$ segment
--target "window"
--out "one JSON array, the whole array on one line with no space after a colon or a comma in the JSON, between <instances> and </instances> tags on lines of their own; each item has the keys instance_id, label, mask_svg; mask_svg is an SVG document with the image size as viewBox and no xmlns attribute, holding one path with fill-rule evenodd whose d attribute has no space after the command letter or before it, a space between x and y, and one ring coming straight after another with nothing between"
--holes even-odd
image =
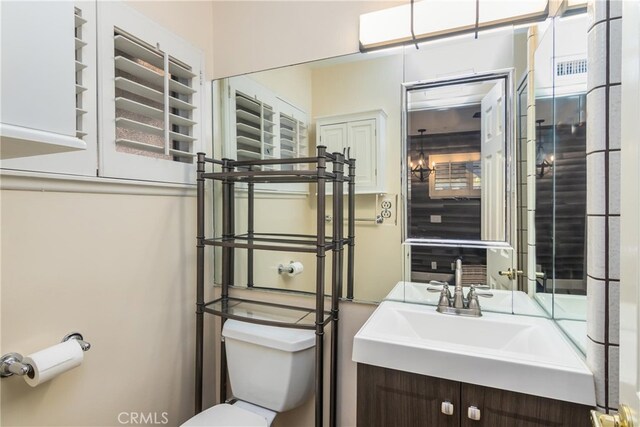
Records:
<instances>
[{"instance_id":1,"label":"window","mask_svg":"<svg viewBox=\"0 0 640 427\"><path fill-rule=\"evenodd\" d=\"M235 113L237 160L243 160L266 159L275 158L275 114L272 106L240 91L235 91Z\"/></svg>"},{"instance_id":2,"label":"window","mask_svg":"<svg viewBox=\"0 0 640 427\"><path fill-rule=\"evenodd\" d=\"M58 55L76 63L69 65L70 79L71 101L75 95L75 106L71 103L68 109L70 124L75 120L75 135L86 142L88 149L81 151L3 160L3 169L85 176L119 178L172 183L195 184L195 153L203 150L204 144L202 135L203 101L202 77L203 53L122 2L92 2L78 1L68 10L69 43L60 44ZM64 2L58 2L59 7L71 6ZM62 22L57 18L56 26Z\"/></svg>"},{"instance_id":3,"label":"window","mask_svg":"<svg viewBox=\"0 0 640 427\"><path fill-rule=\"evenodd\" d=\"M301 111L281 100L280 108L279 121L280 153L280 158L299 158L308 156L308 140L307 127L305 122L306 118ZM308 165L282 165L283 169L305 168Z\"/></svg>"},{"instance_id":4,"label":"window","mask_svg":"<svg viewBox=\"0 0 640 427\"><path fill-rule=\"evenodd\" d=\"M308 118L305 112L277 96L273 92L248 77L241 76L228 79L223 110L228 113L224 130L225 151L224 156L242 161L247 160L279 158L294 158L305 157L309 155L308 138ZM268 184L259 186L256 190L273 190L297 193L309 191L307 184ZM295 168L304 168L306 165L283 165L279 166L262 166L266 170L277 168L284 170L291 170Z\"/></svg>"},{"instance_id":5,"label":"window","mask_svg":"<svg viewBox=\"0 0 640 427\"><path fill-rule=\"evenodd\" d=\"M429 194L430 198L480 198L481 194L481 170L480 153L459 153L457 154L429 155L429 163L433 171L429 181Z\"/></svg>"},{"instance_id":6,"label":"window","mask_svg":"<svg viewBox=\"0 0 640 427\"><path fill-rule=\"evenodd\" d=\"M97 6L101 17L99 65L103 75L98 77L101 84L101 112L100 117L102 142L100 152L100 176L180 183L193 183L195 179L195 154L202 149L202 82L201 73L203 57L199 51L141 15L120 4L108 2Z\"/></svg>"}]
</instances>

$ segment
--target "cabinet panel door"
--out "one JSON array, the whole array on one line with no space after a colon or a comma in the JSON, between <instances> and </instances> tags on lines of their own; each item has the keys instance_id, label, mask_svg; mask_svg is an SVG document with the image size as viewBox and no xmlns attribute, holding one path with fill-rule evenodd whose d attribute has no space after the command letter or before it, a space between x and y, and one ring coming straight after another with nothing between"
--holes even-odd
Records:
<instances>
[{"instance_id":1,"label":"cabinet panel door","mask_svg":"<svg viewBox=\"0 0 640 427\"><path fill-rule=\"evenodd\" d=\"M376 130L376 120L373 119L357 121L348 123L348 139L352 157L356 159L356 184L360 189L367 188L373 188L376 184L377 163Z\"/></svg>"},{"instance_id":2,"label":"cabinet panel door","mask_svg":"<svg viewBox=\"0 0 640 427\"><path fill-rule=\"evenodd\" d=\"M458 427L460 418L459 405L460 383L452 381L428 377L420 375L362 364L358 364L357 381L357 427L424 427L428 426L447 427ZM454 415L446 415L441 412L441 404L444 400L452 403L454 407Z\"/></svg>"},{"instance_id":3,"label":"cabinet panel door","mask_svg":"<svg viewBox=\"0 0 640 427\"><path fill-rule=\"evenodd\" d=\"M49 1L29 2L2 2L1 31L2 69L1 73L2 100L2 122L19 127L75 137L76 125L75 84L76 62L74 56L74 2L53 2Z\"/></svg>"},{"instance_id":4,"label":"cabinet panel door","mask_svg":"<svg viewBox=\"0 0 640 427\"><path fill-rule=\"evenodd\" d=\"M573 403L560 401L546 398L462 383L461 427L559 427L590 426L589 413L590 407ZM481 410L481 417L479 421L468 419L467 412L469 406L475 406Z\"/></svg>"},{"instance_id":5,"label":"cabinet panel door","mask_svg":"<svg viewBox=\"0 0 640 427\"><path fill-rule=\"evenodd\" d=\"M347 146L347 123L338 123L340 124L322 125L320 128L320 143L327 147L327 152L331 153L336 152L342 153L344 148Z\"/></svg>"}]
</instances>

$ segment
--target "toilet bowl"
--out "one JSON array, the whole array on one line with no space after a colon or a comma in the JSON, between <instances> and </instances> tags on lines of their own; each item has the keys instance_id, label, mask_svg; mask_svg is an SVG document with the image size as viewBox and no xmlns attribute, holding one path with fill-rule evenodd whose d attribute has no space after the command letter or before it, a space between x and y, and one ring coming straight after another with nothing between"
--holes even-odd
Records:
<instances>
[{"instance_id":1,"label":"toilet bowl","mask_svg":"<svg viewBox=\"0 0 640 427\"><path fill-rule=\"evenodd\" d=\"M232 404L226 403L216 405L194 416L181 426L185 427L269 427L277 414L298 407L307 401L313 393L315 350L315 333L311 330L306 330L268 326L232 320L226 320L222 332L225 342L229 380L232 393L235 399Z\"/></svg>"}]
</instances>

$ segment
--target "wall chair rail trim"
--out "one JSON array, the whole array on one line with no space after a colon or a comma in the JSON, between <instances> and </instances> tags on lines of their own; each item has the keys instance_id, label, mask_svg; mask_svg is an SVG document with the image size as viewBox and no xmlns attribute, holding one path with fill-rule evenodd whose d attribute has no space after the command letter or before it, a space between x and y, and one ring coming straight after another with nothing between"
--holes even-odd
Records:
<instances>
[{"instance_id":1,"label":"wall chair rail trim","mask_svg":"<svg viewBox=\"0 0 640 427\"><path fill-rule=\"evenodd\" d=\"M11 170L0 170L0 190L50 192L102 194L142 195L157 196L196 197L196 190L194 185L152 182L120 179L43 173L30 172Z\"/></svg>"}]
</instances>

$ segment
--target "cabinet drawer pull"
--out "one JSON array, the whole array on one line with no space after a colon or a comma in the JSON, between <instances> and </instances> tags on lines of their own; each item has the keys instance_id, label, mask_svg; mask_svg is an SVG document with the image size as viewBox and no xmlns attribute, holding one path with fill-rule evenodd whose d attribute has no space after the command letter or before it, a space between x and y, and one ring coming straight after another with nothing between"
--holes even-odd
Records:
<instances>
[{"instance_id":1,"label":"cabinet drawer pull","mask_svg":"<svg viewBox=\"0 0 640 427\"><path fill-rule=\"evenodd\" d=\"M469 419L479 421L481 418L481 410L474 406L470 406L468 409L468 414L467 414Z\"/></svg>"},{"instance_id":2,"label":"cabinet drawer pull","mask_svg":"<svg viewBox=\"0 0 640 427\"><path fill-rule=\"evenodd\" d=\"M451 402L447 401L445 401L441 403L441 411L443 414L451 416L454 412L454 406Z\"/></svg>"}]
</instances>

